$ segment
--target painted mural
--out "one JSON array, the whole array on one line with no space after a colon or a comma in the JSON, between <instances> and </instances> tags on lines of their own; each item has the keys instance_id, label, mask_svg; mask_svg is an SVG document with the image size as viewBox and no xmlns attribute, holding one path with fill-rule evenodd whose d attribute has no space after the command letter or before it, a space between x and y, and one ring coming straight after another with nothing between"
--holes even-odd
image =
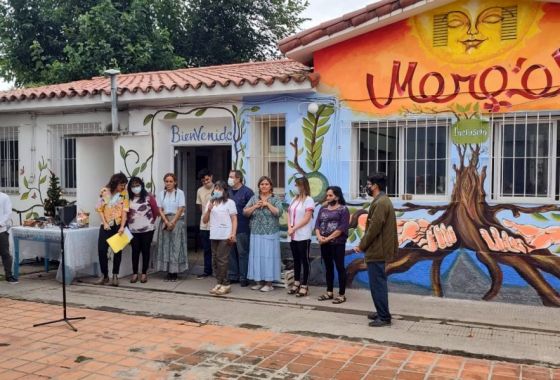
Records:
<instances>
[{"instance_id":1,"label":"painted mural","mask_svg":"<svg viewBox=\"0 0 560 380\"><path fill-rule=\"evenodd\" d=\"M459 257L464 255L489 281L488 289L480 296L485 300L495 299L507 285L533 289L545 306L560 306L560 208L557 204L527 205L491 202L488 195L489 149L493 115L514 112L532 112L542 110L560 110L560 39L557 34L560 21L560 5L535 1L496 1L466 0L452 3L317 52L314 57L315 71L321 75L320 91L337 97L351 112L355 120L371 119L384 120L445 115L454 121L450 131L450 144L453 150L449 177L451 184L449 204L415 202L397 203L400 250L398 256L387 268L393 281L429 287L435 296L443 296L447 275ZM347 261L350 280L364 281L366 267L362 256L349 253ZM366 204L353 211L351 241L356 244L364 231Z\"/></svg>"},{"instance_id":2,"label":"painted mural","mask_svg":"<svg viewBox=\"0 0 560 380\"><path fill-rule=\"evenodd\" d=\"M137 175L145 171L149 167L149 181L146 181L146 186L151 192L156 193L155 184L153 176L153 169L155 150L155 144L154 123L158 115L163 115L163 120L174 120L180 115L193 115L199 117L203 116L207 110L217 110L224 111L231 116L233 128L232 145L232 151L233 159L232 166L246 174L244 163L246 158L247 144L245 140L247 130L245 118L245 114L258 112L260 108L258 106L238 107L232 104L231 109L224 106L214 106L194 107L186 111L180 111L169 109L162 109L145 116L143 124L150 127L151 147L151 153L146 159L142 161L138 153L132 149L127 149L122 146L120 148L120 154L128 176L132 176ZM129 157L132 158L132 165L137 165L131 172L128 167Z\"/></svg>"}]
</instances>

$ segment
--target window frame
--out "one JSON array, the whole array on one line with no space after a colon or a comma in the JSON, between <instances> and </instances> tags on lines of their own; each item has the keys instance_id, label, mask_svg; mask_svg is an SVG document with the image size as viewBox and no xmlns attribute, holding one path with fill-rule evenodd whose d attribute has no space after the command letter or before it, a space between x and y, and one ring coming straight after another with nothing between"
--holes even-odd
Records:
<instances>
[{"instance_id":1,"label":"window frame","mask_svg":"<svg viewBox=\"0 0 560 380\"><path fill-rule=\"evenodd\" d=\"M514 113L510 116L506 116L499 118L494 117L491 121L492 126L491 161L491 170L489 174L492 179L492 183L491 200L497 203L543 204L550 204L556 201L556 167L558 158L556 157L558 135L560 128L560 115L553 115L549 113L545 115L539 113L521 116ZM502 163L503 155L503 131L504 125L525 125L532 124L547 123L551 126L549 134L548 157L549 162L548 169L548 177L550 180L547 187L547 196L534 196L530 197L524 196L501 196L502 180L502 173L503 167Z\"/></svg>"},{"instance_id":2,"label":"window frame","mask_svg":"<svg viewBox=\"0 0 560 380\"><path fill-rule=\"evenodd\" d=\"M251 155L253 164L251 169L251 185L258 193L257 184L258 179L263 175L269 176L274 181L274 193L278 196L283 197L286 193L286 187L279 187L277 183L277 178L272 178L269 168L270 163L278 163L280 167L283 163L284 169L282 173L285 185L287 185L286 166L287 157L286 155L287 133L287 117L286 113L272 113L268 114L250 115L250 120L252 132L252 137L251 152L257 153ZM284 145L271 145L271 128L280 126L284 128ZM283 121L283 125L271 125L270 120L277 121Z\"/></svg>"},{"instance_id":3,"label":"window frame","mask_svg":"<svg viewBox=\"0 0 560 380\"><path fill-rule=\"evenodd\" d=\"M353 147L357 147L359 143L360 125L361 124L367 125L371 123L378 124L372 128L385 128L385 126L397 128L397 137L398 141L397 146L397 195L389 197L394 201L403 200L408 200L407 196L411 196L412 200L435 202L450 201L450 176L451 154L452 144L450 138L450 131L452 124L452 118L448 116L434 117L430 117L387 119L359 120L351 120L351 128L352 132L351 141ZM405 192L406 184L406 128L415 128L425 126L427 127L434 126L429 123L446 127L445 170L445 189L443 194L414 194ZM352 198L363 198L365 194L361 193L359 188L360 174L360 153L359 149L354 149L352 155L352 165L350 193ZM439 159L435 158L432 160L436 161Z\"/></svg>"},{"instance_id":4,"label":"window frame","mask_svg":"<svg viewBox=\"0 0 560 380\"><path fill-rule=\"evenodd\" d=\"M1 180L0 183L0 191L9 194L20 194L20 183L19 178L20 174L19 170L20 158L20 148L19 139L20 131L18 126L1 126L0 129L1 133L0 134L0 144L6 144L6 148L12 141L17 148L16 157L9 157L7 156L5 160L8 166L9 166L11 162L16 162L15 179L15 186L1 186ZM7 176L5 181L9 182L11 179L11 177ZM0 155L0 162L4 160ZM10 173L11 171L9 168L6 173ZM11 148L6 150L11 151Z\"/></svg>"}]
</instances>

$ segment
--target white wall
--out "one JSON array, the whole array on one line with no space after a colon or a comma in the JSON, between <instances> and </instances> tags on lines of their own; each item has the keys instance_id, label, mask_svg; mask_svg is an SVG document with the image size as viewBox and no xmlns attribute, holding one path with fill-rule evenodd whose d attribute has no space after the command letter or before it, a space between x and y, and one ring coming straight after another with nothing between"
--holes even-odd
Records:
<instances>
[{"instance_id":1,"label":"white wall","mask_svg":"<svg viewBox=\"0 0 560 380\"><path fill-rule=\"evenodd\" d=\"M100 219L98 215L95 211L95 206L99 195L99 191L108 181L110 177L115 171L114 148L114 138L109 136L102 137L81 137L77 139L76 147L77 163L77 204L78 210L82 210L90 212L90 225L94 226L100 224Z\"/></svg>"}]
</instances>

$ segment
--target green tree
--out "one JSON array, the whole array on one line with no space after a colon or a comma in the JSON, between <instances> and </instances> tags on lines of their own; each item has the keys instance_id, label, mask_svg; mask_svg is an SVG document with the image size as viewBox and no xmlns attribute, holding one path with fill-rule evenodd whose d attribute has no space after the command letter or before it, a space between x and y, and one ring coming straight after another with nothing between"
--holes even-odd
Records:
<instances>
[{"instance_id":1,"label":"green tree","mask_svg":"<svg viewBox=\"0 0 560 380\"><path fill-rule=\"evenodd\" d=\"M301 17L301 13L308 5L308 0L190 0L187 7L187 21L185 26L187 38L177 45L181 55L185 57L190 65L201 66L245 62L252 60L263 60L280 56L276 46L278 40L293 34L306 19Z\"/></svg>"},{"instance_id":2,"label":"green tree","mask_svg":"<svg viewBox=\"0 0 560 380\"><path fill-rule=\"evenodd\" d=\"M0 75L8 80L14 80L17 87L66 82L101 75L106 68L118 68L124 73L170 69L181 67L240 62L277 57L279 53L276 48L277 40L295 32L304 20L300 15L308 4L307 0L82 0L0 0L0 12L5 15L0 21Z\"/></svg>"}]
</instances>

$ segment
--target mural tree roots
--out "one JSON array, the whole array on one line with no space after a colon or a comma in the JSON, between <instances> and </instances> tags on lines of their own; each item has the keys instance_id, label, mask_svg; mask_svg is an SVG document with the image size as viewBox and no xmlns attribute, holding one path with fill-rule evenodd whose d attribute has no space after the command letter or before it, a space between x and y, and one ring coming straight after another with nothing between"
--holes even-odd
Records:
<instances>
[{"instance_id":1,"label":"mural tree roots","mask_svg":"<svg viewBox=\"0 0 560 380\"><path fill-rule=\"evenodd\" d=\"M476 257L489 270L491 285L483 300L490 300L497 296L502 286L503 276L500 264L512 267L521 277L537 291L545 306L560 306L560 295L544 278L541 271L560 277L560 259L548 249L537 249L529 243L525 237L510 230L499 222L496 216L499 211L508 210L515 216L525 213L545 212L558 210L559 206L547 205L532 208L515 206L510 204L490 206L486 201L484 182L486 178L486 165L479 172L480 145L467 144L469 145L455 145L458 152L460 165L452 167L457 175L450 205L433 207L408 204L395 211L408 212L425 208L431 215L443 211L442 215L432 222L430 226L451 226L456 236L456 243L447 249L440 249L435 252L426 251L412 242L400 249L397 258L386 266L388 274L406 271L419 262L425 260L432 260L432 269L431 273L434 295L442 296L440 267L445 257L461 247L471 249L476 252ZM517 244L518 253L495 251L489 249L487 241L483 236L483 231L492 231L491 235L511 244ZM467 153L471 154L467 161Z\"/></svg>"}]
</instances>

